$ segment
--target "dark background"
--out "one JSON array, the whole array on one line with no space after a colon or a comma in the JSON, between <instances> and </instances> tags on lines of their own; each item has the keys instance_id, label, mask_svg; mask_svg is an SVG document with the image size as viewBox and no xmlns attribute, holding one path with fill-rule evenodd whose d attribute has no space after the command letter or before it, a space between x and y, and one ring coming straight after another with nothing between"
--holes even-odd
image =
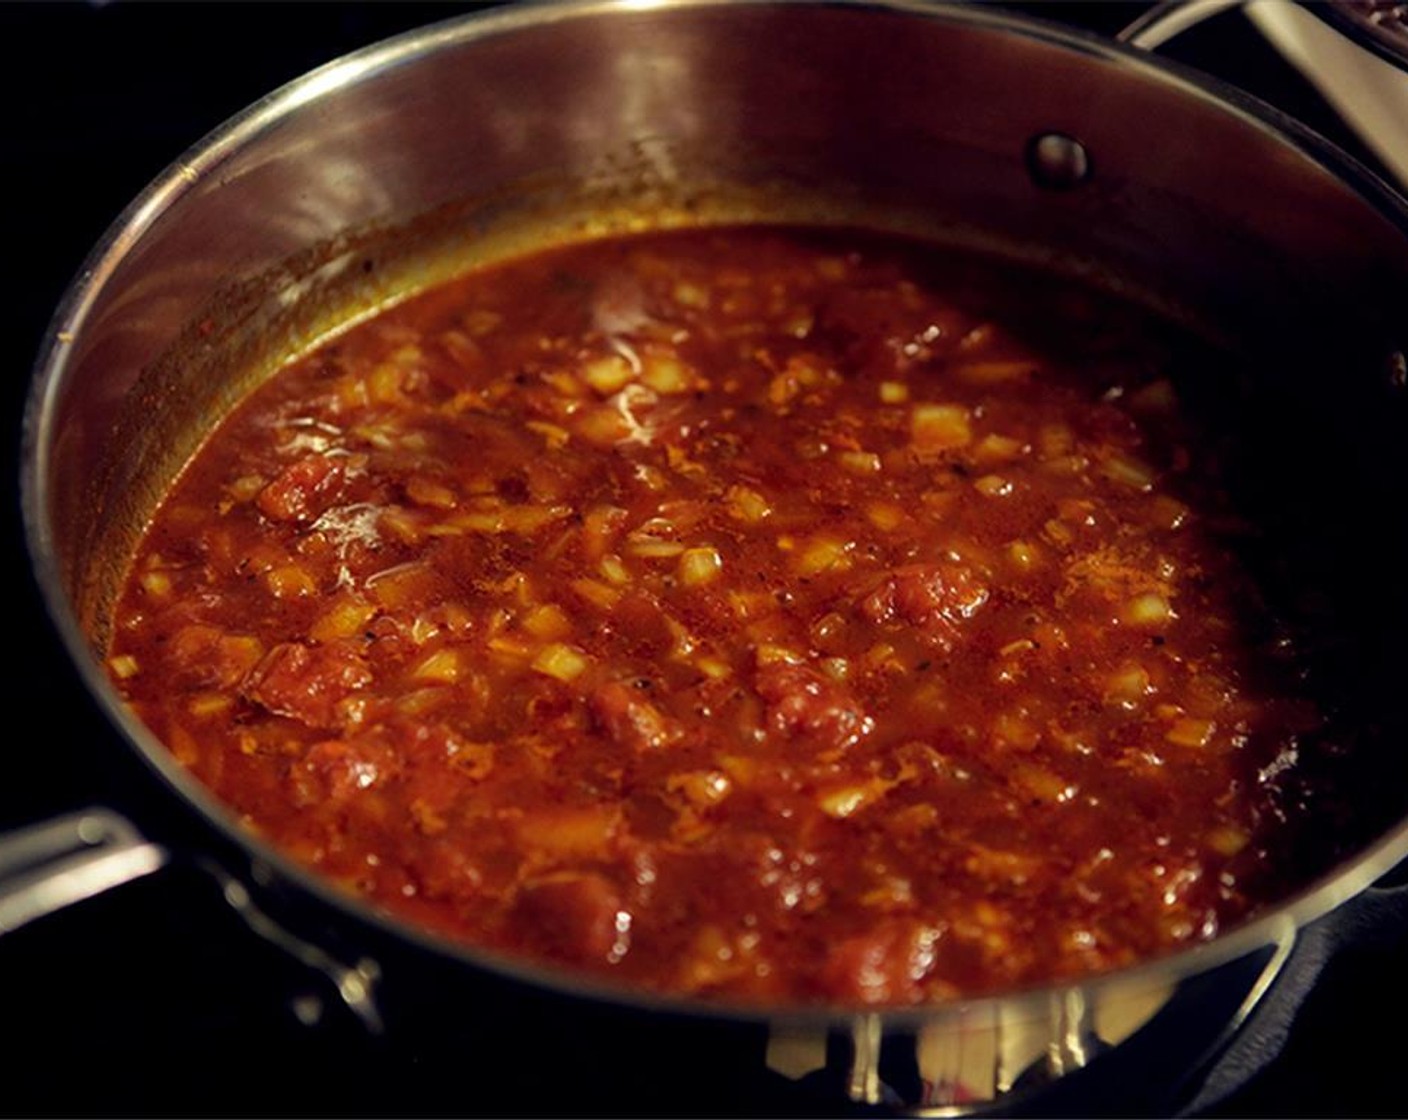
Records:
<instances>
[{"instance_id":1,"label":"dark background","mask_svg":"<svg viewBox=\"0 0 1408 1120\"><path fill-rule=\"evenodd\" d=\"M181 866L0 939L0 1111L17 1114L316 1114L732 1112L808 1111L826 1105L788 1097L786 1086L737 1081L716 1062L651 1056L644 1073L629 1072L623 1059L650 1050L650 1027L603 1034L602 1021L562 1022L560 1009L485 988L445 997L432 1022L373 1040L330 1000L326 981L249 935L200 872ZM0 151L4 230L0 267L7 279L0 330L5 416L4 490L10 663L3 671L11 716L0 772L0 831L90 804L116 805L178 849L190 824L93 711L49 631L28 571L19 524L17 466L21 415L30 372L50 315L87 252L127 202L180 153L219 123L275 87L349 50L477 5L428 4L149 4L120 0L106 5L0 4L0 88L6 121ZM1220 1115L1408 1115L1398 1014L1408 1002L1408 937L1399 935L1341 952L1310 997L1280 1058L1215 1110ZM1180 40L1168 53L1251 89L1357 151L1322 102L1235 14ZM1140 13L1142 3L1008 5L1109 35ZM297 1002L326 1012L310 1028L294 1012ZM1137 1096L1134 1110L1164 1108ZM1124 1110L1108 1101L1090 1111Z\"/></svg>"}]
</instances>

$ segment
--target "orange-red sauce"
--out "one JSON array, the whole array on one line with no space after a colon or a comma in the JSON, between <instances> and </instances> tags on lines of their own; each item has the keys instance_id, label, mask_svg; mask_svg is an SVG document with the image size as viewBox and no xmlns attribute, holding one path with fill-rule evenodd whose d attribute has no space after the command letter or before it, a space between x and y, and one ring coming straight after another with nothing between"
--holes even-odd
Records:
<instances>
[{"instance_id":1,"label":"orange-red sauce","mask_svg":"<svg viewBox=\"0 0 1408 1120\"><path fill-rule=\"evenodd\" d=\"M141 544L118 615L108 664L125 697L186 766L274 844L385 909L468 942L655 990L729 999L906 1004L1097 972L1212 936L1295 882L1300 869L1268 865L1284 823L1276 791L1324 717L1296 684L1296 661L1241 559L1215 446L1182 405L1176 346L1137 314L1066 286L880 236L762 229L667 233L559 249L478 272L379 315L292 364L235 411L187 468Z\"/></svg>"}]
</instances>

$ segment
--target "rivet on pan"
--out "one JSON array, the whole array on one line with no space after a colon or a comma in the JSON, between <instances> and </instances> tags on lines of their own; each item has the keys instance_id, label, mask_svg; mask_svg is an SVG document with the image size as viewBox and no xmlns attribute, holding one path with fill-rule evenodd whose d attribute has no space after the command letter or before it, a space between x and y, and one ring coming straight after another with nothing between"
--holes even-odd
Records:
<instances>
[{"instance_id":1,"label":"rivet on pan","mask_svg":"<svg viewBox=\"0 0 1408 1120\"><path fill-rule=\"evenodd\" d=\"M1050 132L1037 135L1027 144L1026 159L1028 171L1035 185L1044 189L1062 191L1071 189L1086 181L1091 175L1093 166L1088 150L1077 140L1062 133Z\"/></svg>"},{"instance_id":2,"label":"rivet on pan","mask_svg":"<svg viewBox=\"0 0 1408 1120\"><path fill-rule=\"evenodd\" d=\"M296 997L291 1001L290 1007L296 1019L305 1027L314 1027L321 1021L324 1011L323 1001L315 995L309 994Z\"/></svg>"}]
</instances>

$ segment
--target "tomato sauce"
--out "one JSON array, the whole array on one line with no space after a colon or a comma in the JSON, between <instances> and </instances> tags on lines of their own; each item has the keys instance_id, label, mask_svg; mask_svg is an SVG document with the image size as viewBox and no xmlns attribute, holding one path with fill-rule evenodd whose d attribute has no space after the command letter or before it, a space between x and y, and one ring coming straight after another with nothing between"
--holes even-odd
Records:
<instances>
[{"instance_id":1,"label":"tomato sauce","mask_svg":"<svg viewBox=\"0 0 1408 1120\"><path fill-rule=\"evenodd\" d=\"M1235 509L1179 364L1198 352L1133 310L1066 284L880 235L767 228L670 232L564 247L478 271L385 311L290 364L226 419L188 467L146 532L117 612L108 667L126 699L183 764L274 845L385 910L468 943L639 988L732 1001L904 1005L1092 974L1210 938L1296 886L1305 870L1273 859L1291 822L1281 785L1327 718L1299 687L1293 641L1238 552Z\"/></svg>"}]
</instances>

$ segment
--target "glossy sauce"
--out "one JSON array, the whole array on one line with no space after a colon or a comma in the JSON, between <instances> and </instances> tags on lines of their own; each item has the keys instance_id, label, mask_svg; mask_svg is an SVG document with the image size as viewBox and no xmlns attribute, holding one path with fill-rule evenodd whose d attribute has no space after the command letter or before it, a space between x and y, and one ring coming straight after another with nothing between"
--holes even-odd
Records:
<instances>
[{"instance_id":1,"label":"glossy sauce","mask_svg":"<svg viewBox=\"0 0 1408 1120\"><path fill-rule=\"evenodd\" d=\"M272 843L388 911L477 945L648 989L736 1001L909 1004L1095 973L1208 938L1298 884L1308 869L1273 858L1290 828L1280 789L1326 720L1299 686L1293 644L1244 564L1216 443L1184 404L1180 362L1197 353L1133 312L1066 285L875 235L770 228L668 233L564 248L475 273L389 310L294 363L246 401L207 442L160 510L134 561L107 663L126 698L187 767Z\"/></svg>"}]
</instances>

